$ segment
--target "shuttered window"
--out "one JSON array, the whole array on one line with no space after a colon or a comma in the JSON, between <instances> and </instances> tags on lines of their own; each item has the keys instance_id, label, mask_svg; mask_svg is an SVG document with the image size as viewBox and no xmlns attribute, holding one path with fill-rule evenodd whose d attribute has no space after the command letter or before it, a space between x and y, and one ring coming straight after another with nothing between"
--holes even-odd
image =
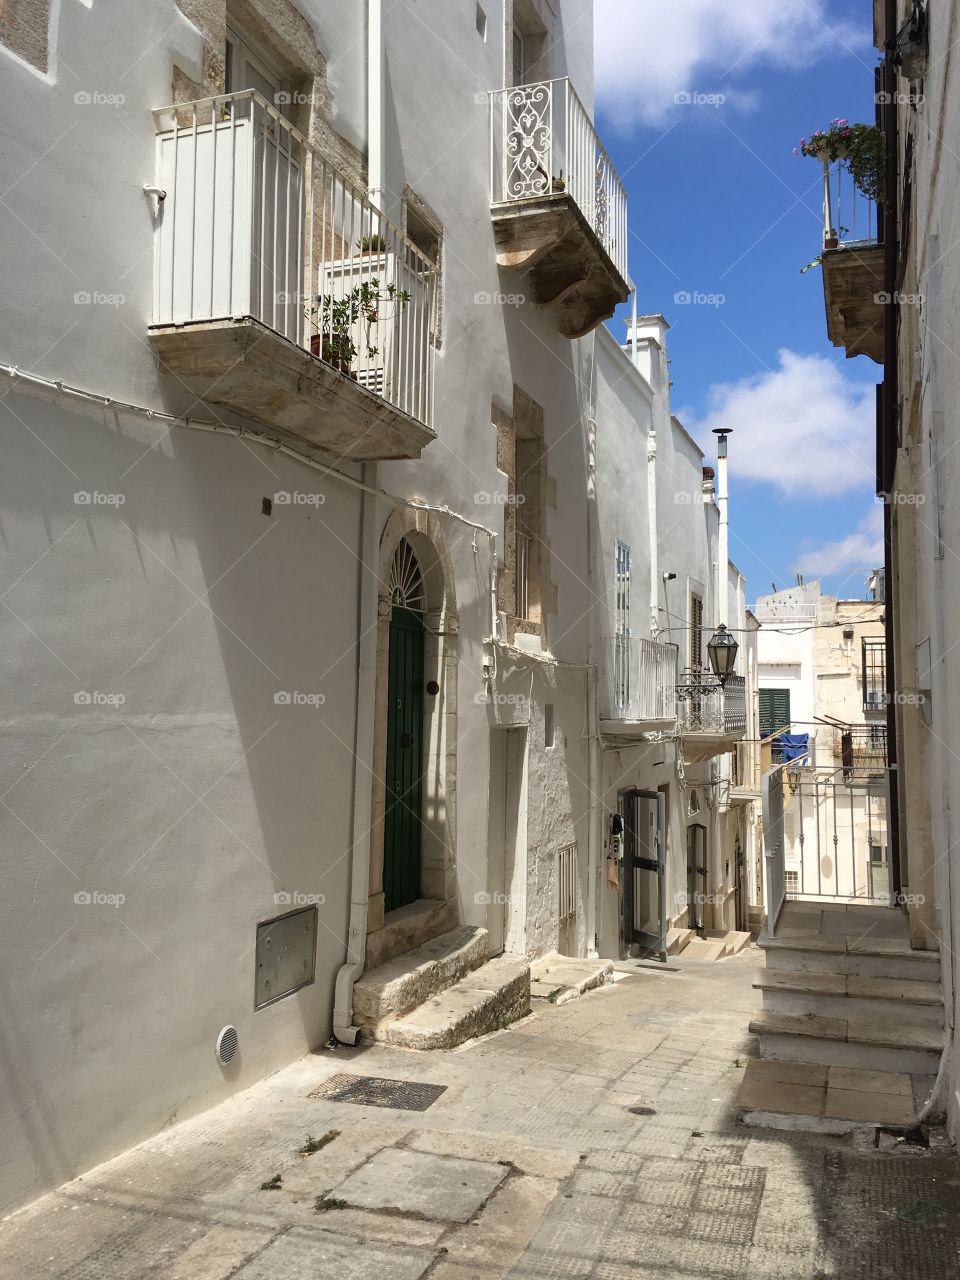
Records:
<instances>
[{"instance_id":1,"label":"shuttered window","mask_svg":"<svg viewBox=\"0 0 960 1280\"><path fill-rule=\"evenodd\" d=\"M789 729L791 723L790 702L790 689L777 689L765 688L759 690L759 727L761 739L766 738L782 729Z\"/></svg>"},{"instance_id":2,"label":"shuttered window","mask_svg":"<svg viewBox=\"0 0 960 1280\"><path fill-rule=\"evenodd\" d=\"M703 601L701 595L691 592L689 610L690 643L689 664L690 669L694 671L702 671L703 663Z\"/></svg>"}]
</instances>

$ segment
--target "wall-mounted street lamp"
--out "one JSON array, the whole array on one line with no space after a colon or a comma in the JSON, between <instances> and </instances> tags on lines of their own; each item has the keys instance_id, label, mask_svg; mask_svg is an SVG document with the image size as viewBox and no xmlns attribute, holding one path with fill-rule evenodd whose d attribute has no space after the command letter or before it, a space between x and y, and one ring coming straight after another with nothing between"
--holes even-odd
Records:
<instances>
[{"instance_id":1,"label":"wall-mounted street lamp","mask_svg":"<svg viewBox=\"0 0 960 1280\"><path fill-rule=\"evenodd\" d=\"M699 672L688 670L681 675L676 691L678 699L683 700L694 696L710 694L721 691L734 671L739 645L733 636L722 623L706 647L711 667L715 680L711 680Z\"/></svg>"}]
</instances>

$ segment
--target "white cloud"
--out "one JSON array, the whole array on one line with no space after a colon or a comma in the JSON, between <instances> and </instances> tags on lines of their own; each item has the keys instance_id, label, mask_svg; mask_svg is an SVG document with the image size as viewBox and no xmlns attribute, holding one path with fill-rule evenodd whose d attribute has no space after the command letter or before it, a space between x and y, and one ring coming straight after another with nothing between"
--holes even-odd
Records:
<instances>
[{"instance_id":1,"label":"white cloud","mask_svg":"<svg viewBox=\"0 0 960 1280\"><path fill-rule=\"evenodd\" d=\"M827 54L843 53L843 46L865 48L867 31L828 17L826 0L698 0L672 0L656 7L633 0L596 0L596 58L597 92L601 105L612 118L627 127L639 123L659 126L674 110L709 110L709 106L677 108L674 96L679 93L724 93L729 105L750 106L751 95L735 85L736 78L760 64L797 70L811 65Z\"/></svg>"},{"instance_id":2,"label":"white cloud","mask_svg":"<svg viewBox=\"0 0 960 1280\"><path fill-rule=\"evenodd\" d=\"M841 575L854 576L859 572L867 572L883 563L883 526L882 507L876 506L864 517L855 531L837 540L800 552L793 569L809 578Z\"/></svg>"},{"instance_id":3,"label":"white cloud","mask_svg":"<svg viewBox=\"0 0 960 1280\"><path fill-rule=\"evenodd\" d=\"M715 452L709 431L722 425L734 431L730 441L731 471L738 477L773 485L790 497L828 498L871 485L875 474L875 384L852 381L833 360L816 355L804 355L782 348L777 369L710 388L707 416L691 428L708 454Z\"/></svg>"}]
</instances>

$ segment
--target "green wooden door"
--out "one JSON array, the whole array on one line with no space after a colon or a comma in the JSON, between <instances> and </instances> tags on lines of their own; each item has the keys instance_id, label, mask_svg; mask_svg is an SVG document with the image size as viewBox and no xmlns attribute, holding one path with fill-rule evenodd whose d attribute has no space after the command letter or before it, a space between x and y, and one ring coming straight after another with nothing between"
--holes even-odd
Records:
<instances>
[{"instance_id":1,"label":"green wooden door","mask_svg":"<svg viewBox=\"0 0 960 1280\"><path fill-rule=\"evenodd\" d=\"M394 606L391 617L389 643L388 717L384 862L383 879L386 911L393 910L420 898L424 685L424 627L422 614Z\"/></svg>"}]
</instances>

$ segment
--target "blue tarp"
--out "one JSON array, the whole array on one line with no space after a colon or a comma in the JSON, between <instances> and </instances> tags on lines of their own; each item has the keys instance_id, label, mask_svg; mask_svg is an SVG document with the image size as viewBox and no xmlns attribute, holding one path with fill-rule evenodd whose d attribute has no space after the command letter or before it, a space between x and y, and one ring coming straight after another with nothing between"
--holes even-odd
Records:
<instances>
[{"instance_id":1,"label":"blue tarp","mask_svg":"<svg viewBox=\"0 0 960 1280\"><path fill-rule=\"evenodd\" d=\"M807 756L809 752L809 734L782 734L775 742L780 760L784 762L795 761Z\"/></svg>"}]
</instances>

